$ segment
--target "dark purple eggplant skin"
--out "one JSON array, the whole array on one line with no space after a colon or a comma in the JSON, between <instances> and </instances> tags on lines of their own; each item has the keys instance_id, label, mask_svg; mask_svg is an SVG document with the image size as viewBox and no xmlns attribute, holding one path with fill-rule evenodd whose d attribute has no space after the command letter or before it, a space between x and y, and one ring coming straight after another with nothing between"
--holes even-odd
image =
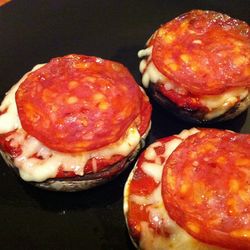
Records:
<instances>
[{"instance_id":1,"label":"dark purple eggplant skin","mask_svg":"<svg viewBox=\"0 0 250 250\"><path fill-rule=\"evenodd\" d=\"M204 119L204 112L197 110L193 110L186 108L182 108L178 106L164 95L161 92L157 86L157 84L151 83L150 82L148 90L149 94L153 99L168 111L178 118L178 119L194 124L200 125L207 124L211 124L221 122L232 119L239 115L247 109L250 105L250 95L249 95L245 98L239 102L233 107L222 115L210 120L208 120Z\"/></svg>"}]
</instances>

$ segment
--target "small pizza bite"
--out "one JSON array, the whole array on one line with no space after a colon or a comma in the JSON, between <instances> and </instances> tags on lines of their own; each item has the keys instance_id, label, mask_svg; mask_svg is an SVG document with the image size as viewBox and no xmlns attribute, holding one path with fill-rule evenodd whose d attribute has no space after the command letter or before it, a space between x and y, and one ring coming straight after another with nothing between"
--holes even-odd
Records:
<instances>
[{"instance_id":1,"label":"small pizza bite","mask_svg":"<svg viewBox=\"0 0 250 250\"><path fill-rule=\"evenodd\" d=\"M136 247L147 250L173 249L177 250L192 249L212 250L219 249L228 249L241 250L250 249L250 134L239 134L231 131L214 129L194 129L184 130L180 134L161 139L150 145L140 156L126 183L124 191L124 212L130 236Z\"/></svg>"},{"instance_id":2,"label":"small pizza bite","mask_svg":"<svg viewBox=\"0 0 250 250\"><path fill-rule=\"evenodd\" d=\"M179 117L188 121L199 123L204 122L211 122L232 119L247 109L250 104L250 30L249 26L246 22L234 19L224 14L213 11L192 10L162 25L151 37L146 44L146 48L138 52L138 56L141 58L140 67L143 85L148 88L152 95L159 103Z\"/></svg>"},{"instance_id":3,"label":"small pizza bite","mask_svg":"<svg viewBox=\"0 0 250 250\"><path fill-rule=\"evenodd\" d=\"M150 127L151 107L148 98L129 72L122 64L96 57L72 54L62 57L55 58L46 64L36 66L21 79L6 95L0 107L0 147L2 155L8 164L14 167L23 180L30 182L39 187L47 189L65 191L75 191L89 188L105 182L120 173L134 157L143 144Z\"/></svg>"}]
</instances>

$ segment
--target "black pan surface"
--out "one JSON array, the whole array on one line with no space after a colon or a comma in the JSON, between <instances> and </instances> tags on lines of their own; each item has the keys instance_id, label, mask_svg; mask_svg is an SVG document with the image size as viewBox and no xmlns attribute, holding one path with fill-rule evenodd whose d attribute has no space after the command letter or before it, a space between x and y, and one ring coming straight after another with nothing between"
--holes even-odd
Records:
<instances>
[{"instance_id":1,"label":"black pan surface","mask_svg":"<svg viewBox=\"0 0 250 250\"><path fill-rule=\"evenodd\" d=\"M2 101L4 94L24 73L28 71L36 64L46 62L53 57L76 53L99 56L106 59L116 60L127 66L139 84L140 76L138 66L137 51L143 47L146 41L155 29L161 24L184 12L197 8L220 11L242 20L249 22L249 14L250 0L242 0L221 1L215 0L182 0L176 1L158 0L146 1L91 0L62 0L58 1L48 0L13 0L0 8L0 96ZM1 158L0 161L0 249L103 249L111 250L134 249L128 236L122 210L123 192L123 187L132 165L116 179L109 183L91 190L75 193L57 193L40 190L17 179ZM146 143L150 143L158 138L178 133L183 129L194 126L178 120L153 102L152 130ZM250 133L250 111L244 113L232 121L213 125L213 127L233 130L237 132Z\"/></svg>"}]
</instances>

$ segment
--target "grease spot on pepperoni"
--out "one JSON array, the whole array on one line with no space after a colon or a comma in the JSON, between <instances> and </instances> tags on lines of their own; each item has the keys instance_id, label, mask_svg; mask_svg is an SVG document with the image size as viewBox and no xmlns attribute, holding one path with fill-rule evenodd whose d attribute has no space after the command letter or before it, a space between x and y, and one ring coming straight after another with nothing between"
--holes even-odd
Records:
<instances>
[{"instance_id":1,"label":"grease spot on pepperoni","mask_svg":"<svg viewBox=\"0 0 250 250\"><path fill-rule=\"evenodd\" d=\"M78 102L78 98L75 96L71 96L69 97L68 97L66 101L68 105L69 104L74 104Z\"/></svg>"},{"instance_id":2,"label":"grease spot on pepperoni","mask_svg":"<svg viewBox=\"0 0 250 250\"><path fill-rule=\"evenodd\" d=\"M192 231L195 233L199 233L200 232L200 228L198 224L191 222L187 222L186 226Z\"/></svg>"},{"instance_id":3,"label":"grease spot on pepperoni","mask_svg":"<svg viewBox=\"0 0 250 250\"><path fill-rule=\"evenodd\" d=\"M233 132L214 129L201 129L200 131L184 140L169 157L164 167L162 178L162 193L165 206L171 218L191 235L204 242L232 249L246 249L250 248L250 164L250 135L244 134L238 134Z\"/></svg>"},{"instance_id":4,"label":"grease spot on pepperoni","mask_svg":"<svg viewBox=\"0 0 250 250\"><path fill-rule=\"evenodd\" d=\"M193 10L176 18L160 27L150 41L150 45L153 45L152 59L159 71L176 84L184 88L192 94L199 95L210 94L219 94L231 87L244 86L250 87L250 29L248 24L242 21L234 19L226 15L212 11Z\"/></svg>"},{"instance_id":5,"label":"grease spot on pepperoni","mask_svg":"<svg viewBox=\"0 0 250 250\"><path fill-rule=\"evenodd\" d=\"M74 152L87 151L99 148L114 142L121 138L129 127L142 112L141 105L146 105L147 112L151 113L151 109L147 107L149 105L132 76L124 66L118 63L94 57L79 55L70 55L52 59L49 63L37 70L29 74L27 78L20 86L16 94L16 99L18 111L22 126L29 134L35 137L48 147L55 150L63 152ZM143 126L148 127L150 117ZM141 117L138 125L140 128L140 121L144 118Z\"/></svg>"}]
</instances>

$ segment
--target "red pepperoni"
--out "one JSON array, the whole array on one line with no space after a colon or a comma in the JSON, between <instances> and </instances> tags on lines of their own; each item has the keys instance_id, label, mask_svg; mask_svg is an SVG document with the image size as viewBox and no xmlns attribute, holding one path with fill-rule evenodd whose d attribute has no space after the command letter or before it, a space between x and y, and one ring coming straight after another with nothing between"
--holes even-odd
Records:
<instances>
[{"instance_id":1,"label":"red pepperoni","mask_svg":"<svg viewBox=\"0 0 250 250\"><path fill-rule=\"evenodd\" d=\"M122 160L125 157L121 155L114 155L109 158L95 158L96 164L95 169L93 169L92 158L88 160L84 168L85 175L86 174L87 174L95 172L99 172ZM151 109L152 109L147 96L143 94L142 102L139 119L136 119L140 121L136 121L140 134L143 135L146 131L148 128L150 120L151 114ZM8 133L2 134L0 134L0 147L4 152L8 153L11 157L15 158L21 154L21 149L20 145L14 145L10 142L12 141L7 139L10 135L15 136L16 131L13 131ZM78 175L72 171L65 171L63 167L60 167L57 174L56 178L73 177Z\"/></svg>"},{"instance_id":2,"label":"red pepperoni","mask_svg":"<svg viewBox=\"0 0 250 250\"><path fill-rule=\"evenodd\" d=\"M151 163L155 162L152 160L147 160L145 157L145 150L140 156L133 174L133 178L129 184L128 201L128 209L127 220L130 232L130 233L134 239L139 240L141 231L141 222L145 221L149 222L150 226L156 233L166 235L168 234L164 228L165 227L159 228L154 226L156 225L152 225L149 219L149 214L148 205L144 205L135 203L133 199L133 195L137 195L145 197L151 194L161 183L156 183L154 179L150 176L145 173L142 168L142 164L146 162ZM169 142L175 138L174 136L170 136L157 141L162 143L160 146L154 148L155 151L158 157L159 156L163 155L165 151L165 144ZM162 162L166 159L163 157Z\"/></svg>"},{"instance_id":3,"label":"red pepperoni","mask_svg":"<svg viewBox=\"0 0 250 250\"><path fill-rule=\"evenodd\" d=\"M177 92L172 89L168 90L164 87L164 84L158 84L157 83L156 88L158 88L161 93L173 102L179 106L187 109L191 111L199 110L200 111L208 112L208 108L203 105L198 97L196 97L188 95L183 95Z\"/></svg>"},{"instance_id":4,"label":"red pepperoni","mask_svg":"<svg viewBox=\"0 0 250 250\"><path fill-rule=\"evenodd\" d=\"M234 19L226 15L212 11L193 10L176 18L162 26L156 33L149 45L153 45L153 50L152 59L159 71L176 84L184 88L191 93L196 95L213 94L219 94L231 87L244 86L250 87L250 29L248 24L242 21Z\"/></svg>"},{"instance_id":5,"label":"red pepperoni","mask_svg":"<svg viewBox=\"0 0 250 250\"><path fill-rule=\"evenodd\" d=\"M9 133L1 134L0 135L0 149L8 154L12 157L18 157L22 152L20 145L14 145L12 144L12 140L8 137L14 132L7 132Z\"/></svg>"},{"instance_id":6,"label":"red pepperoni","mask_svg":"<svg viewBox=\"0 0 250 250\"><path fill-rule=\"evenodd\" d=\"M198 133L189 137L181 144L177 148L171 155L167 161L164 168L162 180L162 193L165 206L171 218L175 220L178 224L194 237L204 242L232 249L250 249L250 135L233 133L233 132L211 129L204 129Z\"/></svg>"},{"instance_id":7,"label":"red pepperoni","mask_svg":"<svg viewBox=\"0 0 250 250\"><path fill-rule=\"evenodd\" d=\"M77 152L96 149L116 141L123 136L126 131L140 113L140 107L142 100L142 94L138 86L132 76L124 66L118 63L94 57L79 55L70 55L53 59L47 64L41 68L29 74L27 78L20 86L16 94L16 99L19 115L23 128L31 135L37 138L49 148L63 152Z\"/></svg>"}]
</instances>

